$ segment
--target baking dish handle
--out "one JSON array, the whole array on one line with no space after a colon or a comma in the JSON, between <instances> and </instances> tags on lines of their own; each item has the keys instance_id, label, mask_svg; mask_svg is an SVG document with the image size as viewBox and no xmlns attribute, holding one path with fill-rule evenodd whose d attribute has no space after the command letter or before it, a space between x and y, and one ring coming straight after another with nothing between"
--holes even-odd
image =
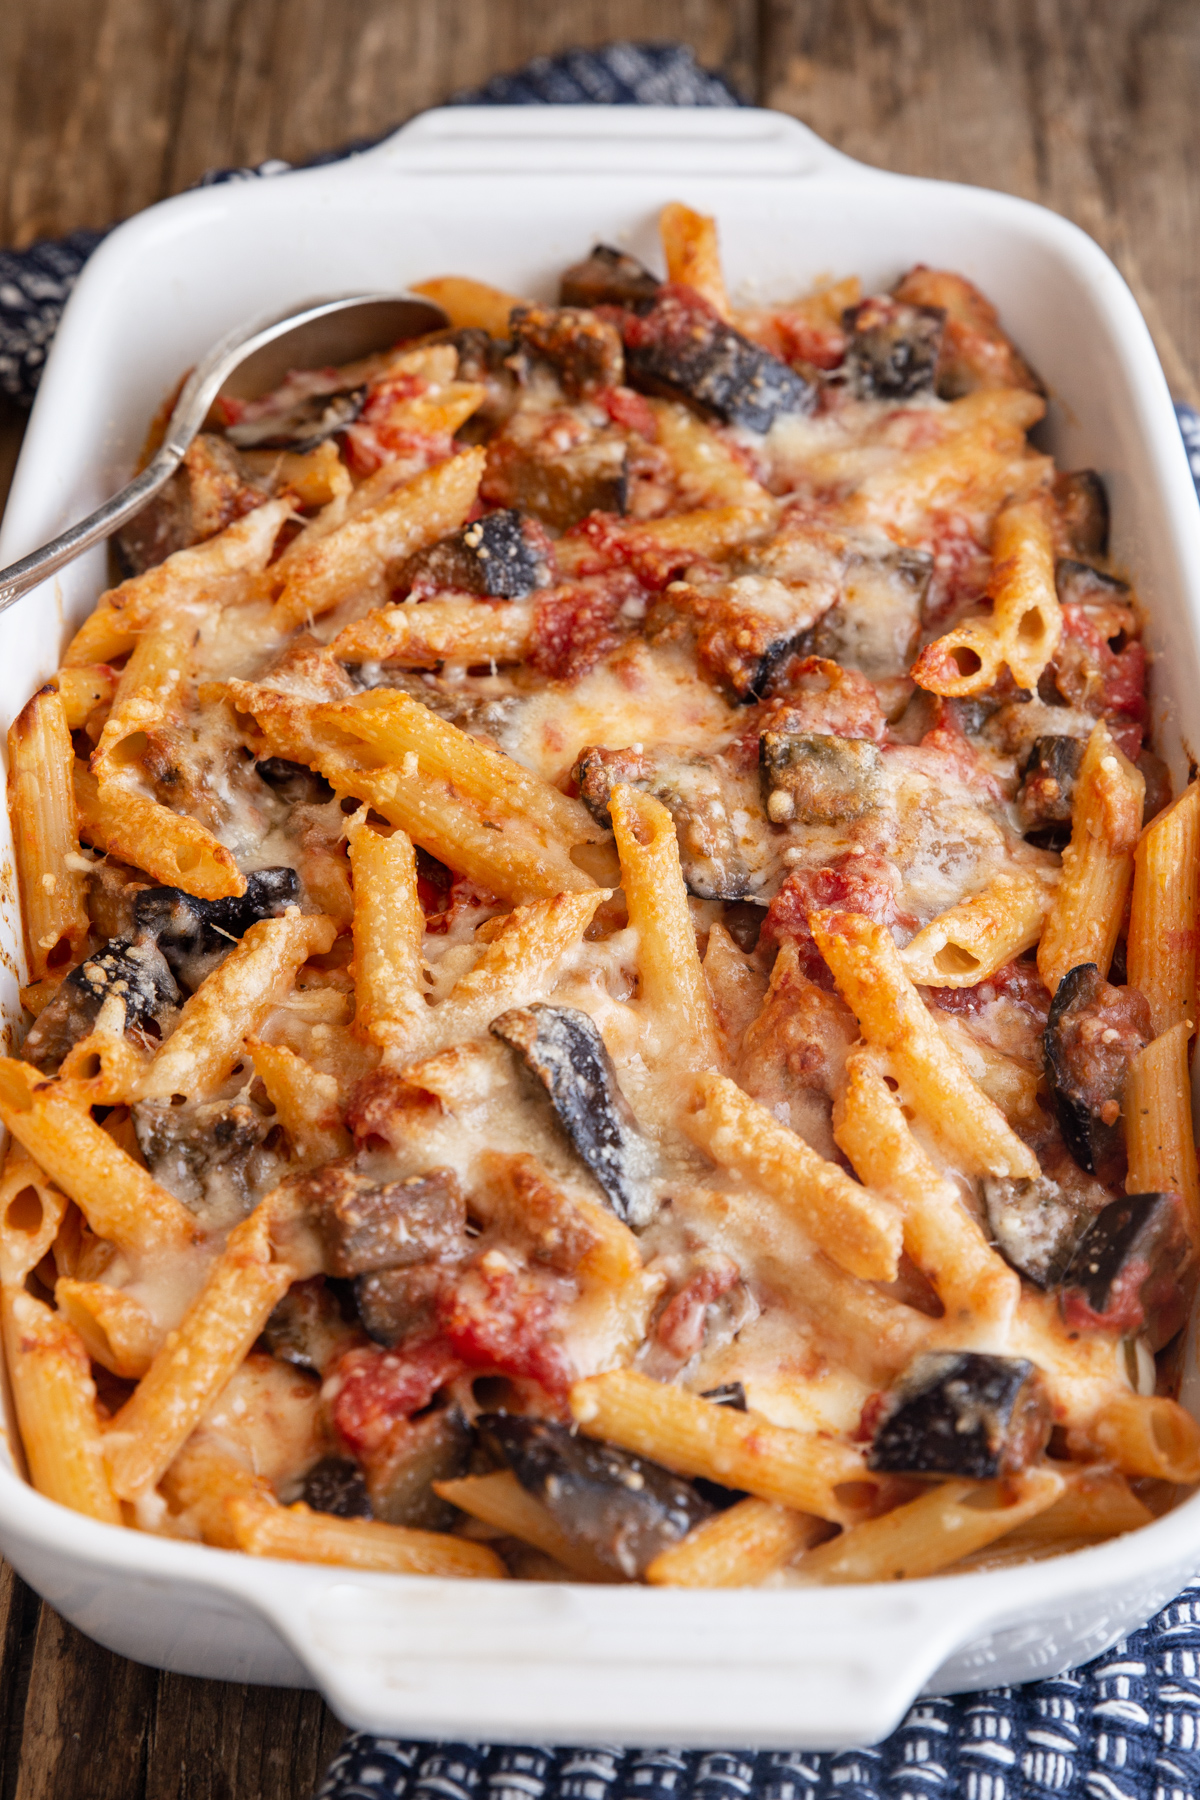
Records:
<instances>
[{"instance_id":1,"label":"baking dish handle","mask_svg":"<svg viewBox=\"0 0 1200 1800\"><path fill-rule=\"evenodd\" d=\"M923 1687L975 1624L938 1595L917 1589L732 1592L367 1577L296 1569L294 1584L265 1583L256 1597L274 1628L307 1668L337 1716L354 1729L473 1741L674 1743L702 1747L840 1748L875 1742L894 1729Z\"/></svg>"},{"instance_id":2,"label":"baking dish handle","mask_svg":"<svg viewBox=\"0 0 1200 1800\"><path fill-rule=\"evenodd\" d=\"M376 146L342 166L360 168L365 160L388 172L433 174L472 173L527 175L634 174L792 176L863 167L829 146L803 123L780 112L755 108L552 106L486 107L463 106L436 109L418 116Z\"/></svg>"}]
</instances>

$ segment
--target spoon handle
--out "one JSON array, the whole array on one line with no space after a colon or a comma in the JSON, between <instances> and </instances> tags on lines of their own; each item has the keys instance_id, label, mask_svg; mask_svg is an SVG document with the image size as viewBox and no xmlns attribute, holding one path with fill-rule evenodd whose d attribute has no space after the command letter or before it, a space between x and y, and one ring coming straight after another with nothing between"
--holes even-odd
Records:
<instances>
[{"instance_id":1,"label":"spoon handle","mask_svg":"<svg viewBox=\"0 0 1200 1800\"><path fill-rule=\"evenodd\" d=\"M96 543L109 537L161 489L181 460L181 452L168 441L159 450L144 470L115 495L77 524L16 562L0 571L0 613L27 592Z\"/></svg>"}]
</instances>

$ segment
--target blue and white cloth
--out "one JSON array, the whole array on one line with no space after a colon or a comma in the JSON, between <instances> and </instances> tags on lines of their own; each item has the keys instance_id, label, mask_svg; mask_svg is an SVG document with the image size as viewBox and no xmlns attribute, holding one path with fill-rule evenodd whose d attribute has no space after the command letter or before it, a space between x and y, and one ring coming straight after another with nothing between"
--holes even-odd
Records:
<instances>
[{"instance_id":1,"label":"blue and white cloth","mask_svg":"<svg viewBox=\"0 0 1200 1800\"><path fill-rule=\"evenodd\" d=\"M391 1740L353 1733L333 1761L316 1800L939 1800L1200 1800L1200 1577L1156 1618L1093 1662L1070 1674L1018 1688L918 1701L896 1732L878 1746L837 1753L685 1752L669 1749L504 1747ZM620 44L536 61L455 98L452 104L667 104L730 107L741 103L723 79L701 68L687 47ZM17 252L0 251L0 390L27 405L33 396L59 316L81 267L104 233L82 231ZM1176 410L1200 493L1200 413L1180 403ZM201 184L284 175L291 165L272 160L255 168L212 171ZM313 160L325 163L370 147L366 140Z\"/></svg>"}]
</instances>

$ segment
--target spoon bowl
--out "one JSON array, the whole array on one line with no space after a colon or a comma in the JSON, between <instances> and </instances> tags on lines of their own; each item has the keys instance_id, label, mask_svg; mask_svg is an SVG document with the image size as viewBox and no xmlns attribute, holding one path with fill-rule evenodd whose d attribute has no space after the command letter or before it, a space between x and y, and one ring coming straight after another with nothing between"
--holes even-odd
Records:
<instances>
[{"instance_id":1,"label":"spoon bowl","mask_svg":"<svg viewBox=\"0 0 1200 1800\"><path fill-rule=\"evenodd\" d=\"M191 371L176 401L162 443L144 470L91 515L0 572L0 612L96 543L112 535L158 493L177 468L219 395L248 399L263 394L279 384L290 370L343 364L448 326L448 317L438 305L418 295L359 294L313 302L301 308L240 326L221 339Z\"/></svg>"}]
</instances>

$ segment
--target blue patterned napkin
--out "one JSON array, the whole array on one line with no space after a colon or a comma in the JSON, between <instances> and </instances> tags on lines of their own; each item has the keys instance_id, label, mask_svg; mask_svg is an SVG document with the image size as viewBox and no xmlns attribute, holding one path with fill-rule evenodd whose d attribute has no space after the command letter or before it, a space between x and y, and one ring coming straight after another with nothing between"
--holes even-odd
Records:
<instances>
[{"instance_id":1,"label":"blue patterned napkin","mask_svg":"<svg viewBox=\"0 0 1200 1800\"><path fill-rule=\"evenodd\" d=\"M316 1800L936 1800L1200 1800L1200 1578L1150 1623L1074 1673L1018 1688L918 1701L896 1732L878 1746L836 1753L627 1751L605 1746L555 1750L403 1741L353 1733L333 1761ZM668 104L730 107L741 103L723 79L700 68L687 47L620 44L543 59L456 97L452 104ZM18 252L0 251L0 390L27 404L31 400L62 308L84 262L104 233L83 231ZM1180 403L1176 410L1200 493L1200 413ZM284 174L291 165L273 160L253 169L213 170L201 184ZM326 163L370 146L366 140L313 160Z\"/></svg>"}]
</instances>

